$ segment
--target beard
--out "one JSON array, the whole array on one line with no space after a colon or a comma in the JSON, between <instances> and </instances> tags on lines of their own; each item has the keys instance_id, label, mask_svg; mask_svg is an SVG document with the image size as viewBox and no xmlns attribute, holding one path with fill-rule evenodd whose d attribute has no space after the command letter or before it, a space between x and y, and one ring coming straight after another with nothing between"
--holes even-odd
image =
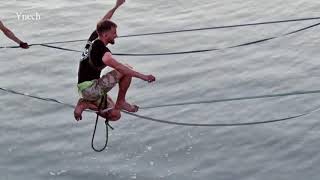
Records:
<instances>
[{"instance_id":1,"label":"beard","mask_svg":"<svg viewBox=\"0 0 320 180\"><path fill-rule=\"evenodd\" d=\"M110 40L109 43L113 45L114 43L115 45L115 40Z\"/></svg>"}]
</instances>

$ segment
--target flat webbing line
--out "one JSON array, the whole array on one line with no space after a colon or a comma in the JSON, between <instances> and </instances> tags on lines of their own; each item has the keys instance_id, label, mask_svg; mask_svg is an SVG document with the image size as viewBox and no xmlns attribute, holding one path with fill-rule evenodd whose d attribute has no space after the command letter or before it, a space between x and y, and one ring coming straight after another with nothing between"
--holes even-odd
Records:
<instances>
[{"instance_id":1,"label":"flat webbing line","mask_svg":"<svg viewBox=\"0 0 320 180\"><path fill-rule=\"evenodd\" d=\"M178 52L174 52L154 53L112 53L113 55L124 56L158 56L175 55L188 54L201 53L215 51L224 50L234 48L242 47L260 43L276 39L297 33L320 25L320 23L316 23L305 27L301 28L282 35L265 38L258 40L248 42L236 45L226 47L222 48L215 48L198 50L182 51ZM60 50L75 52L82 52L82 51L66 48L55 46L43 44L40 44L40 46L42 46L50 48L54 48Z\"/></svg>"},{"instance_id":2,"label":"flat webbing line","mask_svg":"<svg viewBox=\"0 0 320 180\"><path fill-rule=\"evenodd\" d=\"M320 110L320 106L306 112L295 116L291 116L289 117L276 119L270 120L260 121L252 122L232 123L216 123L214 124L210 123L206 124L192 123L187 123L170 121L159 119L154 118L137 114L132 113L123 111L125 113L142 119L156 122L161 123L176 125L185 126L204 127L217 127L221 126L225 127L232 126L244 126L255 125L271 123L283 121L287 121L293 119L297 119L297 118L305 116L317 111Z\"/></svg>"},{"instance_id":3,"label":"flat webbing line","mask_svg":"<svg viewBox=\"0 0 320 180\"><path fill-rule=\"evenodd\" d=\"M248 23L229 25L215 26L211 27L195 28L187 29L175 30L156 32L145 33L131 34L119 36L119 38L130 37L144 36L157 35L175 33L186 32L199 31L206 30L223 29L230 28L243 27L254 26L271 24L275 24L293 22L298 22L305 21L316 20L320 19L320 17L308 17L304 18L299 18L282 20L268 21L262 22ZM57 41L53 42L39 43L30 44L29 46L46 44L46 45L55 44L67 43L80 42L87 41L87 39L78 39L76 40ZM1 48L19 48L19 46L8 46L6 47L0 47Z\"/></svg>"},{"instance_id":4,"label":"flat webbing line","mask_svg":"<svg viewBox=\"0 0 320 180\"><path fill-rule=\"evenodd\" d=\"M314 109L301 114L284 118L263 121L253 122L234 123L212 124L208 124L188 123L176 122L163 120L150 117L124 111L121 111L129 115L137 117L142 119L156 122L161 123L176 125L189 126L209 127L226 126L238 126L253 125L271 123L283 121L286 121L299 118L310 114L320 109L320 107L319 107L314 108ZM71 108L74 108L74 106L51 98L44 98L31 95L24 93L22 93L15 91L3 88L0 88L0 90L10 93L16 94L33 98L44 101L48 101L64 105ZM87 112L92 112L94 111L87 110Z\"/></svg>"},{"instance_id":5,"label":"flat webbing line","mask_svg":"<svg viewBox=\"0 0 320 180\"><path fill-rule=\"evenodd\" d=\"M62 50L66 51L77 52L82 52L82 51L70 49L68 48L66 48L55 46L44 44L38 44L41 46L51 48Z\"/></svg>"},{"instance_id":6,"label":"flat webbing line","mask_svg":"<svg viewBox=\"0 0 320 180\"><path fill-rule=\"evenodd\" d=\"M219 99L205 100L194 101L177 103L165 104L149 106L142 107L139 109L148 109L165 107L182 106L188 105L207 104L223 102L236 101L248 100L259 99L269 98L280 97L295 96L300 95L315 94L319 94L320 92L320 90L312 90L310 91L298 91L285 93L271 94L262 95L254 96L248 96L232 98Z\"/></svg>"}]
</instances>

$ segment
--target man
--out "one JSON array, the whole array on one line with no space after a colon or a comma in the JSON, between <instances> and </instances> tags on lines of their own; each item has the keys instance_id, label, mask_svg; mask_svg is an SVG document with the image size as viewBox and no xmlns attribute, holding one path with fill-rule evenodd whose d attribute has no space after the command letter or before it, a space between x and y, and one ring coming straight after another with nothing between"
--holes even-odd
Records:
<instances>
[{"instance_id":1,"label":"man","mask_svg":"<svg viewBox=\"0 0 320 180\"><path fill-rule=\"evenodd\" d=\"M11 30L4 26L4 25L0 20L0 30L9 38L19 44L20 47L25 49L29 48L29 45L26 43L22 41L14 35L14 34Z\"/></svg>"},{"instance_id":2,"label":"man","mask_svg":"<svg viewBox=\"0 0 320 180\"><path fill-rule=\"evenodd\" d=\"M106 46L106 45L115 43L115 38L117 38L117 25L113 22L109 20L112 16L114 12L125 0L117 0L116 6L106 14L102 20L97 25L96 31L93 32L90 37L86 46L80 62L78 73L78 89L83 98L80 98L74 111L74 116L77 121L82 120L82 112L86 109L97 110L99 115L114 121L120 119L121 116L120 111L122 109L130 112L134 112L138 111L138 106L128 103L125 99L126 93L130 85L132 77L135 77L150 82L156 81L154 75L145 75L135 71L131 68L118 62L112 55L110 51ZM119 90L116 103L114 103L110 97L106 96L106 100L104 103L102 100L106 93L112 89L117 84L119 84ZM101 70L108 66L114 69L101 77L100 78ZM98 109L100 104L105 104L102 108L102 110Z\"/></svg>"}]
</instances>

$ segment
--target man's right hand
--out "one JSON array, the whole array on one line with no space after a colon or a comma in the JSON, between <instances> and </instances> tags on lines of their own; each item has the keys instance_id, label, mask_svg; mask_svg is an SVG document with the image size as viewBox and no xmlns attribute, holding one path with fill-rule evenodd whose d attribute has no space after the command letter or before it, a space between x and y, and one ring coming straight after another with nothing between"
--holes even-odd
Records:
<instances>
[{"instance_id":1,"label":"man's right hand","mask_svg":"<svg viewBox=\"0 0 320 180\"><path fill-rule=\"evenodd\" d=\"M145 75L143 79L144 80L149 82L150 83L156 80L156 78L152 75Z\"/></svg>"},{"instance_id":2,"label":"man's right hand","mask_svg":"<svg viewBox=\"0 0 320 180\"><path fill-rule=\"evenodd\" d=\"M116 5L115 5L117 8L122 5L125 1L126 0L117 0L116 3Z\"/></svg>"}]
</instances>

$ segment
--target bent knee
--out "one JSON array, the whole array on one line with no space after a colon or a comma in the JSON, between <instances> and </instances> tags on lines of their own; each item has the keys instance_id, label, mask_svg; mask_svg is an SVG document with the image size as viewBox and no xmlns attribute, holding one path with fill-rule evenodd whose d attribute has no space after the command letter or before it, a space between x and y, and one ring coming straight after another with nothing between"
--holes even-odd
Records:
<instances>
[{"instance_id":1,"label":"bent knee","mask_svg":"<svg viewBox=\"0 0 320 180\"><path fill-rule=\"evenodd\" d=\"M121 78L125 76L124 75L118 71L117 70L113 70L110 72L114 78L118 80L118 83L120 79L123 79Z\"/></svg>"}]
</instances>

